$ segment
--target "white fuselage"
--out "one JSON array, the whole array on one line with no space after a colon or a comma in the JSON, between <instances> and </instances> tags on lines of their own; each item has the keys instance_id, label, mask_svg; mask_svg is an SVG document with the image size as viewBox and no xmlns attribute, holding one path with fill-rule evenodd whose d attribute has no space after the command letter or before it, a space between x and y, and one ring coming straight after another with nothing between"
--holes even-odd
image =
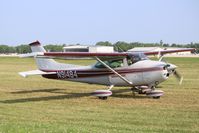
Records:
<instances>
[{"instance_id":1,"label":"white fuselage","mask_svg":"<svg viewBox=\"0 0 199 133\"><path fill-rule=\"evenodd\" d=\"M147 85L156 84L156 85L164 81L168 78L168 71L163 69L163 67L165 63L157 61L147 60L144 60L137 62L129 66L125 66L114 69L116 71L129 81L131 81L134 86ZM128 84L119 77L106 68L95 68L92 66L88 66L86 67L79 67L71 69L63 70L56 70L57 74L52 78L54 79L67 80L71 81L87 83L94 84L110 85L119 86L129 86L129 84ZM51 77L48 77L44 76L44 77L49 78Z\"/></svg>"}]
</instances>

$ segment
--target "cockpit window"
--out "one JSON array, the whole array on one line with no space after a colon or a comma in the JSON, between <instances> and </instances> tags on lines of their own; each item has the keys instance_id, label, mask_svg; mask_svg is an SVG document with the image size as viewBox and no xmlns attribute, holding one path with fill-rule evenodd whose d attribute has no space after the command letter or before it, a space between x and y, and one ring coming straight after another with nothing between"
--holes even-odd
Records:
<instances>
[{"instance_id":1,"label":"cockpit window","mask_svg":"<svg viewBox=\"0 0 199 133\"><path fill-rule=\"evenodd\" d=\"M105 61L103 62L112 68L116 68L124 66L123 65L123 60L111 60L109 61ZM106 68L102 63L98 62L95 64L96 69L97 68Z\"/></svg>"},{"instance_id":2,"label":"cockpit window","mask_svg":"<svg viewBox=\"0 0 199 133\"><path fill-rule=\"evenodd\" d=\"M148 60L148 57L143 53L132 53L130 54L129 54L127 58L128 64L129 65L130 65L139 61L144 60Z\"/></svg>"}]
</instances>

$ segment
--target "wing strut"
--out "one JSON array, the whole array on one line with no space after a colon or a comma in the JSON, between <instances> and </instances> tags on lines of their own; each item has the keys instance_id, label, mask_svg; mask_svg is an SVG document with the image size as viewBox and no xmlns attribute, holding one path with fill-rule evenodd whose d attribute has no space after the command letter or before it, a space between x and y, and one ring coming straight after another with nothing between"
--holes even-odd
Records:
<instances>
[{"instance_id":1,"label":"wing strut","mask_svg":"<svg viewBox=\"0 0 199 133\"><path fill-rule=\"evenodd\" d=\"M103 65L111 71L118 76L124 81L128 84L132 86L133 86L133 83L128 80L117 72L109 66L106 64L101 60L97 57L95 55L96 60L103 64Z\"/></svg>"}]
</instances>

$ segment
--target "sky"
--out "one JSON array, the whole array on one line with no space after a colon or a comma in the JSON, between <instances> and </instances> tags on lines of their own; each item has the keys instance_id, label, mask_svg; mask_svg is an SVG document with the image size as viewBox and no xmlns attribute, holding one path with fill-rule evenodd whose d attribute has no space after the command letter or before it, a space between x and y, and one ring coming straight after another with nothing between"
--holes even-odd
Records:
<instances>
[{"instance_id":1,"label":"sky","mask_svg":"<svg viewBox=\"0 0 199 133\"><path fill-rule=\"evenodd\" d=\"M133 42L159 43L161 39L165 43L170 43L168 44L177 43L186 44L192 42L199 42L199 0L0 0L0 44L14 45L26 44L38 40L44 44L86 44L93 45L100 41L110 41L112 44L118 41Z\"/></svg>"}]
</instances>

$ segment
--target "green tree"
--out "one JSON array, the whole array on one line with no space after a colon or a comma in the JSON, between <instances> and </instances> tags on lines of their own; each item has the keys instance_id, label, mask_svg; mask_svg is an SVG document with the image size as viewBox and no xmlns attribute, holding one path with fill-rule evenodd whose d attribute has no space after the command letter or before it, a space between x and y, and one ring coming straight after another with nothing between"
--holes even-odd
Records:
<instances>
[{"instance_id":1,"label":"green tree","mask_svg":"<svg viewBox=\"0 0 199 133\"><path fill-rule=\"evenodd\" d=\"M14 47L16 48L16 52L20 54L26 53L30 53L31 51L30 46L28 45L21 45Z\"/></svg>"},{"instance_id":2,"label":"green tree","mask_svg":"<svg viewBox=\"0 0 199 133\"><path fill-rule=\"evenodd\" d=\"M9 53L15 53L16 52L14 47L9 46L5 45L0 45L0 53L6 53L4 54Z\"/></svg>"},{"instance_id":3,"label":"green tree","mask_svg":"<svg viewBox=\"0 0 199 133\"><path fill-rule=\"evenodd\" d=\"M99 46L112 46L112 43L111 43L107 41L104 42L102 41L98 42L94 45Z\"/></svg>"},{"instance_id":4,"label":"green tree","mask_svg":"<svg viewBox=\"0 0 199 133\"><path fill-rule=\"evenodd\" d=\"M130 44L126 42L120 41L119 41L114 44L114 48L116 51L123 52L128 50L134 47L133 46L133 45Z\"/></svg>"},{"instance_id":5,"label":"green tree","mask_svg":"<svg viewBox=\"0 0 199 133\"><path fill-rule=\"evenodd\" d=\"M52 44L44 46L45 49L50 52L59 52L63 51L63 45L53 45Z\"/></svg>"},{"instance_id":6,"label":"green tree","mask_svg":"<svg viewBox=\"0 0 199 133\"><path fill-rule=\"evenodd\" d=\"M164 41L160 40L160 46L163 46L163 42Z\"/></svg>"}]
</instances>

